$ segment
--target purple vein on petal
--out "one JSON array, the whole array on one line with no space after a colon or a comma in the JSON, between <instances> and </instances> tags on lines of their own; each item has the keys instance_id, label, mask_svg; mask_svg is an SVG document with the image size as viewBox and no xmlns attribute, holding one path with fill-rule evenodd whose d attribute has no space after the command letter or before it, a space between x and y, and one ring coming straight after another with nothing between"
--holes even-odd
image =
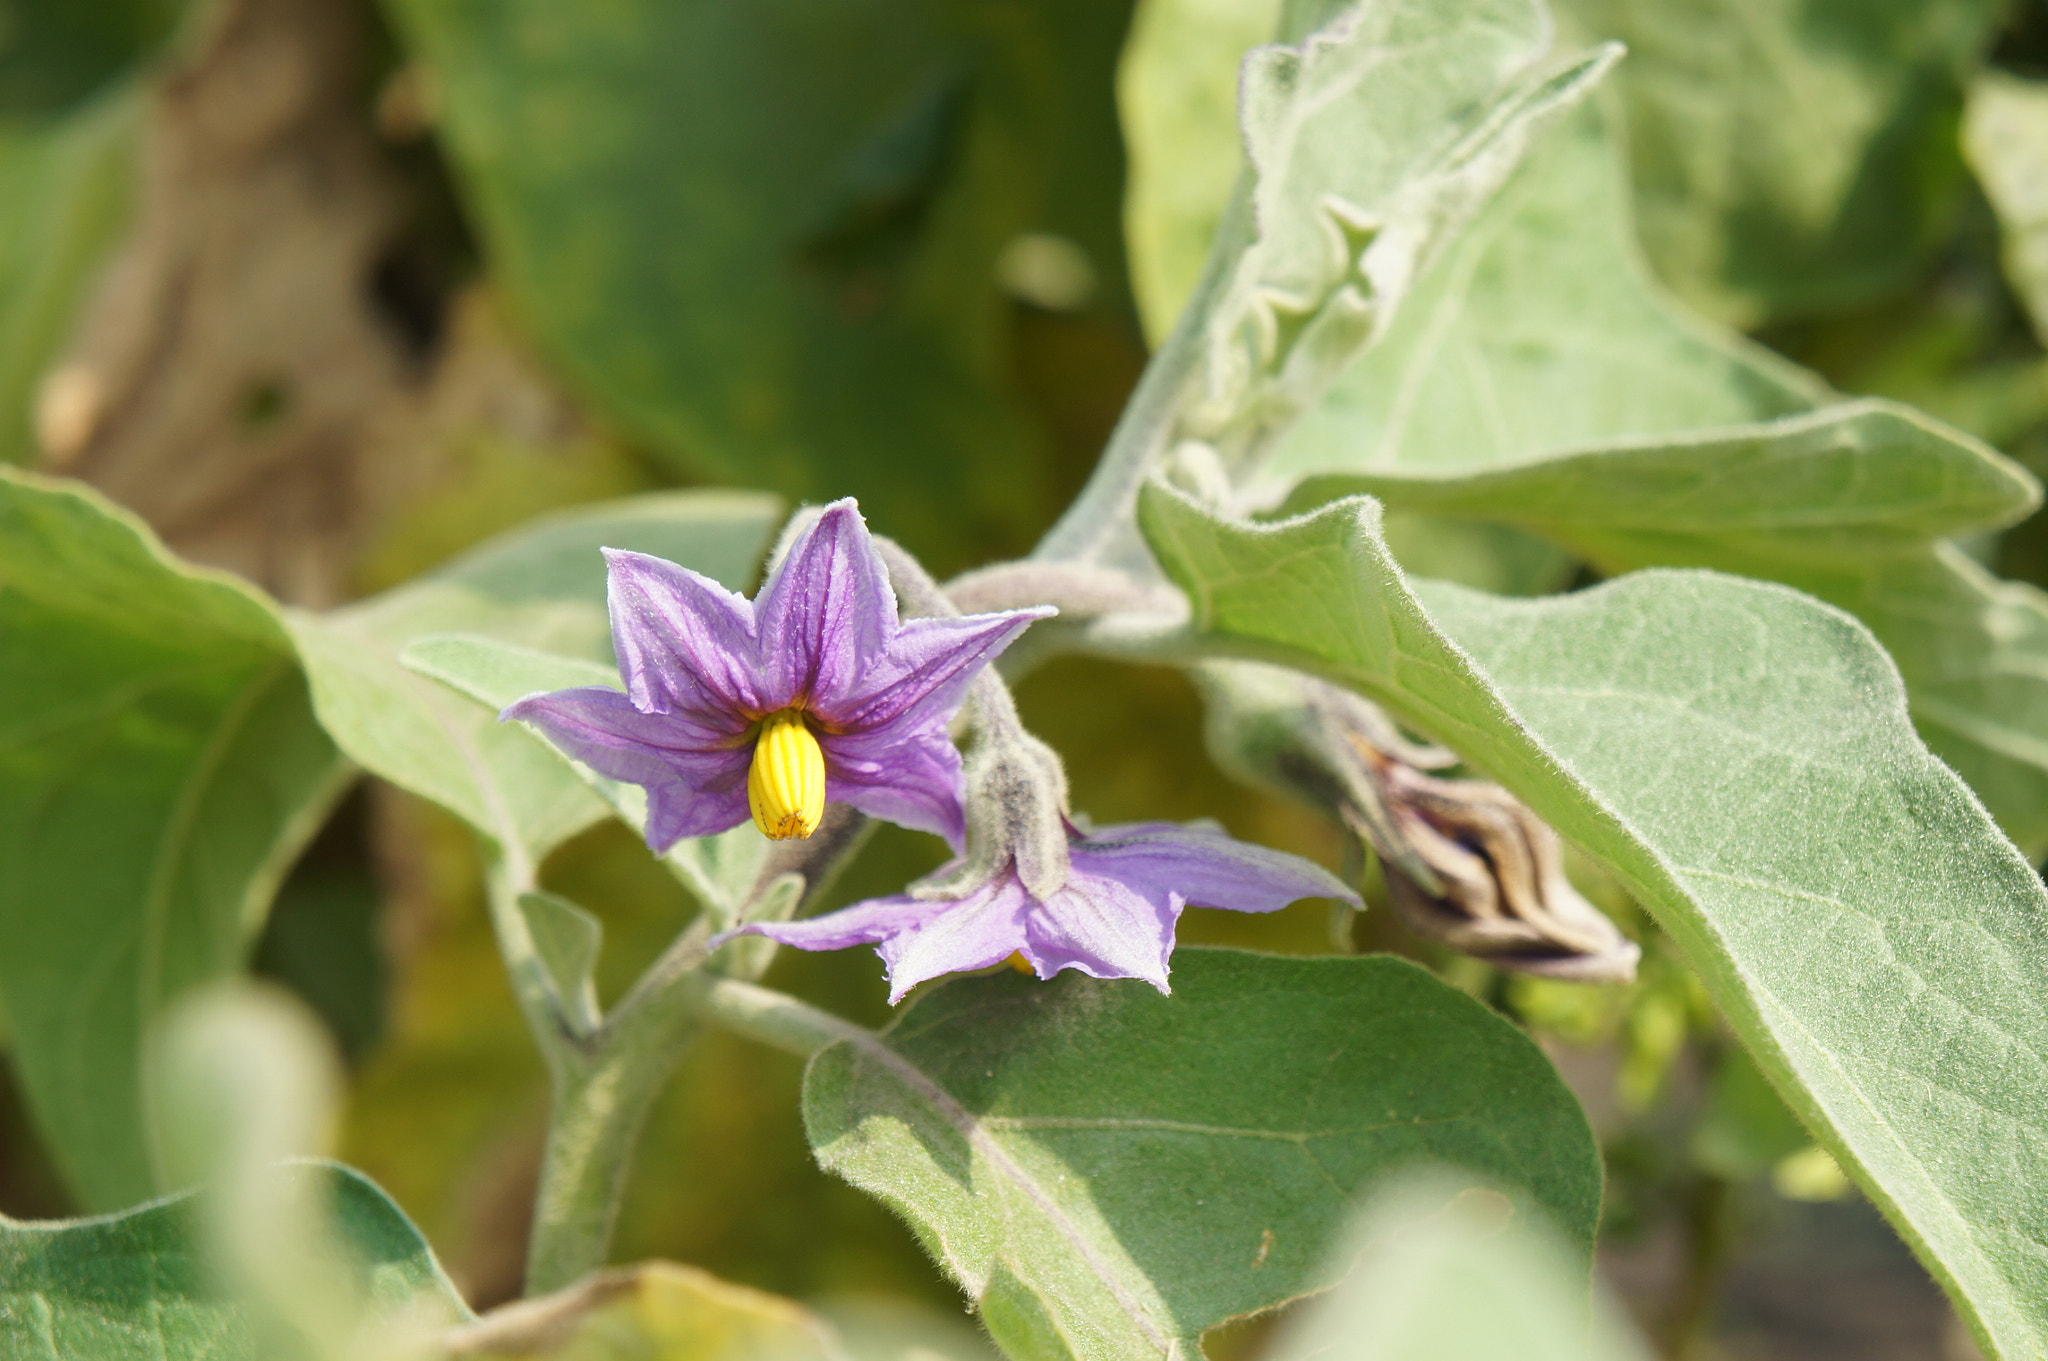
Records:
<instances>
[{"instance_id":1,"label":"purple vein on petal","mask_svg":"<svg viewBox=\"0 0 2048 1361\"><path fill-rule=\"evenodd\" d=\"M1057 613L1047 607L998 614L948 618L920 618L906 622L890 645L840 707L820 713L845 728L857 730L893 723L919 723L940 720L957 708L982 666L992 661L1032 623Z\"/></svg>"},{"instance_id":2,"label":"purple vein on petal","mask_svg":"<svg viewBox=\"0 0 2048 1361\"><path fill-rule=\"evenodd\" d=\"M852 499L832 503L801 532L755 600L760 637L770 644L770 654L762 658L769 687L782 696L807 698L823 712L856 687L864 671L884 654L899 620L884 565L873 547Z\"/></svg>"},{"instance_id":3,"label":"purple vein on petal","mask_svg":"<svg viewBox=\"0 0 2048 1361\"><path fill-rule=\"evenodd\" d=\"M1230 838L1221 832L1164 824L1137 824L1103 829L1072 847L1074 862L1093 873L1114 879L1152 899L1171 891L1192 904L1258 913L1275 911L1305 897L1333 898L1358 905L1359 895L1332 874L1299 857Z\"/></svg>"},{"instance_id":4,"label":"purple vein on petal","mask_svg":"<svg viewBox=\"0 0 2048 1361\"><path fill-rule=\"evenodd\" d=\"M754 605L709 578L663 559L628 551L606 549L610 569L608 593L615 652L630 695L639 706L650 712L728 713L739 710L760 712L772 702L758 682L761 648L756 636Z\"/></svg>"}]
</instances>

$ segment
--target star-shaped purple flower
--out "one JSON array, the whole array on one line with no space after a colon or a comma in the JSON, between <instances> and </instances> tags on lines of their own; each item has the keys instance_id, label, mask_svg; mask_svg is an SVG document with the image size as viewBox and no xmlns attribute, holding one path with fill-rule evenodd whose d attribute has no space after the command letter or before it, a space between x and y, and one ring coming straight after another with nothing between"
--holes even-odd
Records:
<instances>
[{"instance_id":1,"label":"star-shaped purple flower","mask_svg":"<svg viewBox=\"0 0 2048 1361\"><path fill-rule=\"evenodd\" d=\"M754 817L770 837L810 836L826 800L846 802L876 817L945 836L957 846L963 838L961 759L946 729L976 674L1046 609L901 622L888 574L852 499L831 504L800 532L752 602L688 568L645 554L607 549L612 637L627 692L591 686L529 696L504 709L501 718L532 723L569 754L609 778L641 785L648 791L647 841L659 852L681 838L718 834Z\"/></svg>"},{"instance_id":2,"label":"star-shaped purple flower","mask_svg":"<svg viewBox=\"0 0 2048 1361\"><path fill-rule=\"evenodd\" d=\"M869 900L827 915L796 922L756 922L726 933L714 944L741 934L758 934L804 950L831 950L872 943L886 964L893 1004L919 983L942 974L983 969L1018 955L1044 980L1069 967L1098 978L1140 978L1167 993L1169 960L1179 917L1188 903L1248 912L1272 912L1304 897L1326 897L1359 904L1357 895L1327 871L1299 857L1240 842L1211 827L1147 822L1070 834L1066 882L1044 899L1030 893L1012 865L959 897L927 898L905 895ZM942 879L957 867L948 865L933 877Z\"/></svg>"}]
</instances>

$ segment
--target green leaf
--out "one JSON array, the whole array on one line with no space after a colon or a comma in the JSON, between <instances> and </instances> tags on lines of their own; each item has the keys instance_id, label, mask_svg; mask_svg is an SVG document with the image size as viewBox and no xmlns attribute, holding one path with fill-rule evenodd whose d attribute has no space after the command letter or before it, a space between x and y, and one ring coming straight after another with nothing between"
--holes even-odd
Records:
<instances>
[{"instance_id":1,"label":"green leaf","mask_svg":"<svg viewBox=\"0 0 2048 1361\"><path fill-rule=\"evenodd\" d=\"M566 1290L499 1309L447 1337L448 1355L481 1361L679 1361L845 1361L847 1354L831 1326L792 1300L723 1281L695 1268L656 1261L601 1272Z\"/></svg>"},{"instance_id":2,"label":"green leaf","mask_svg":"<svg viewBox=\"0 0 2048 1361\"><path fill-rule=\"evenodd\" d=\"M405 649L401 659L409 669L450 686L494 715L520 698L539 692L594 685L623 689L616 669L473 635L447 634L422 637ZM766 840L750 822L716 836L684 839L662 856L718 924L734 922L749 903L769 847ZM554 778L568 770L594 790L627 825L644 834L647 798L642 787L608 779L548 746L559 767Z\"/></svg>"},{"instance_id":3,"label":"green leaf","mask_svg":"<svg viewBox=\"0 0 2048 1361\"><path fill-rule=\"evenodd\" d=\"M1550 28L1537 0L1380 0L1338 10L1326 27L1300 36L1299 45L1254 48L1242 68L1240 115L1249 166L1243 198L1218 245L1219 291L1203 316L1205 354L1199 390L1181 413L1182 434L1215 445L1228 462L1261 450L1269 437L1314 403L1354 354L1384 334L1428 261L1506 180L1539 130L1586 94L1619 56L1615 49L1597 49L1559 61L1549 60ZM1289 12L1290 28L1307 16Z\"/></svg>"},{"instance_id":4,"label":"green leaf","mask_svg":"<svg viewBox=\"0 0 2048 1361\"><path fill-rule=\"evenodd\" d=\"M1389 469L1387 473L1307 479L1289 499L1302 509L1362 490L1404 507L1450 515L1501 519L1569 536L1587 533L1629 542L1709 536L1750 552L1821 564L1924 553L1930 541L1945 535L2007 527L2039 506L2039 486L2025 471L1986 447L1895 403L1869 400L1840 403L1815 413L1639 444L1621 444L1483 471Z\"/></svg>"},{"instance_id":5,"label":"green leaf","mask_svg":"<svg viewBox=\"0 0 2048 1361\"><path fill-rule=\"evenodd\" d=\"M1267 1354L1275 1361L1523 1361L1648 1361L1649 1354L1608 1299L1596 1295L1589 1310L1583 1268L1548 1225L1514 1213L1497 1193L1466 1188L1439 1169L1415 1169L1382 1184L1349 1230L1337 1265L1345 1274L1336 1287L1286 1323Z\"/></svg>"},{"instance_id":6,"label":"green leaf","mask_svg":"<svg viewBox=\"0 0 2048 1361\"><path fill-rule=\"evenodd\" d=\"M1969 92L1962 145L1999 218L2006 273L2031 315L2036 335L2048 344L2048 83L1989 72L1975 80Z\"/></svg>"},{"instance_id":7,"label":"green leaf","mask_svg":"<svg viewBox=\"0 0 2048 1361\"><path fill-rule=\"evenodd\" d=\"M1310 480L1296 494L1303 505L1355 490L1382 495L1390 505L1493 520L1538 531L1610 575L1654 565L1702 566L1791 584L1858 614L1890 650L1904 677L1916 722L1927 740L1966 777L2016 841L2034 855L2048 845L2048 597L2024 584L2001 582L1938 535L2010 525L2038 505L2039 489L2025 473L1988 449L1900 407L1860 401L1781 421L1643 446L1582 453L1464 477L1363 476Z\"/></svg>"},{"instance_id":8,"label":"green leaf","mask_svg":"<svg viewBox=\"0 0 2048 1361\"><path fill-rule=\"evenodd\" d=\"M348 771L337 746L372 771L446 806L535 859L609 809L540 739L401 667L397 654L414 635L460 625L608 658L602 544L658 553L740 585L751 577L779 511L772 498L736 493L677 493L629 499L541 520L399 590L327 616L282 610L240 582L176 563L138 522L83 488L0 470L0 632L8 641L0 699L0 924L13 944L0 955L0 973L30 1106L68 1182L92 1206L128 1205L159 1190L139 1099L138 1047L151 1019L183 990L241 968L281 877L338 794Z\"/></svg>"},{"instance_id":9,"label":"green leaf","mask_svg":"<svg viewBox=\"0 0 2048 1361\"><path fill-rule=\"evenodd\" d=\"M40 380L66 338L89 284L129 219L136 172L136 142L143 102L138 90L122 87L59 119L0 125L0 462L29 463L38 450L32 417Z\"/></svg>"},{"instance_id":10,"label":"green leaf","mask_svg":"<svg viewBox=\"0 0 2048 1361\"><path fill-rule=\"evenodd\" d=\"M1900 407L1828 401L1816 380L1683 313L1652 284L1632 247L1618 163L1599 119L1588 112L1550 136L1416 292L1385 341L1351 368L1328 399L1295 428L1245 493L1252 502L1279 500L1298 479L1341 470L1363 476L1318 478L1288 498L1295 508L1351 491L1373 491L1402 513L1483 517L1543 534L1611 573L1645 565L1707 566L1794 584L1858 614L1891 650L1905 676L1923 736L1961 772L2030 854L2048 847L2048 595L1994 578L1939 538L2005 526L2036 503L2031 477L1971 439Z\"/></svg>"},{"instance_id":11,"label":"green leaf","mask_svg":"<svg viewBox=\"0 0 2048 1361\"><path fill-rule=\"evenodd\" d=\"M1625 42L1631 53L1615 81L1625 115L1644 236L1662 275L1698 306L1738 325L1871 300L1912 280L1951 225L1964 177L1954 135L1964 87L2005 8L1995 0L1813 0L1792 6L1772 0L1559 0L1582 33Z\"/></svg>"},{"instance_id":12,"label":"green leaf","mask_svg":"<svg viewBox=\"0 0 2048 1361\"><path fill-rule=\"evenodd\" d=\"M1642 572L1576 595L1515 602L1437 584L1412 592L1379 539L1377 504L1351 500L1279 526L1234 525L1156 486L1141 504L1149 542L1194 603L1195 646L1302 667L1361 690L1499 781L1614 874L1678 941L1773 1084L1893 1221L2001 1356L2035 1356L2048 1346L2048 1270L2037 1248L2048 1222L2048 1183L2031 1152L2048 1126L2048 991L2036 962L2048 952L2048 893L1960 782L1913 734L1896 670L1857 622L1785 587L1696 572Z\"/></svg>"},{"instance_id":13,"label":"green leaf","mask_svg":"<svg viewBox=\"0 0 2048 1361\"><path fill-rule=\"evenodd\" d=\"M346 765L315 721L289 638L268 602L238 581L175 562L140 522L86 490L0 469L0 820L0 985L12 1022L15 1058L36 1121L67 1182L89 1206L129 1205L156 1192L139 1090L139 1049L153 1018L182 992L242 967L280 879L342 788Z\"/></svg>"},{"instance_id":14,"label":"green leaf","mask_svg":"<svg viewBox=\"0 0 2048 1361\"><path fill-rule=\"evenodd\" d=\"M413 638L454 629L541 647L585 660L577 683L588 683L592 664L611 661L601 546L630 549L669 558L738 588L752 579L780 513L779 502L763 494L687 491L630 498L552 516L492 541L447 567L376 598L324 616L290 612L288 622L304 658L320 718L348 754L372 772L454 811L514 853L537 858L608 813L606 803L541 739L404 668L398 656Z\"/></svg>"},{"instance_id":15,"label":"green leaf","mask_svg":"<svg viewBox=\"0 0 2048 1361\"><path fill-rule=\"evenodd\" d=\"M839 1042L814 1058L805 1081L805 1123L820 1163L894 1205L980 1306L985 1324L1014 1357L1147 1357L1193 1354L1200 1332L1229 1318L1268 1308L1327 1285L1326 1253L1360 1183L1413 1160L1449 1161L1511 1191L1517 1207L1550 1215L1582 1250L1589 1250L1600 1199L1600 1161L1582 1112L1535 1046L1506 1022L1411 964L1389 958L1292 959L1193 949L1177 952L1171 998L1139 985L1066 975L1046 984L1003 973L949 984L921 997L874 1043Z\"/></svg>"},{"instance_id":16,"label":"green leaf","mask_svg":"<svg viewBox=\"0 0 2048 1361\"><path fill-rule=\"evenodd\" d=\"M593 8L533 0L401 0L391 7L413 53L432 68L449 149L500 282L540 341L579 388L678 467L806 498L857 493L871 521L919 548L963 558L1033 531L1057 509L1048 442L1017 399L1011 369L1016 306L998 287L998 259L1022 232L1053 233L1081 249L1100 283L1098 309L1119 333L1127 328L1119 221L1122 170L1111 79L1129 8L1127 0L1063 0L1026 6L965 6L940 0L869 0L822 9L803 0L712 6L629 0Z\"/></svg>"},{"instance_id":17,"label":"green leaf","mask_svg":"<svg viewBox=\"0 0 2048 1361\"><path fill-rule=\"evenodd\" d=\"M1821 382L1748 342L1684 313L1652 280L1635 242L1626 178L1600 112L1590 106L1563 120L1535 147L1509 182L1424 276L1380 343L1347 370L1326 398L1289 433L1258 475L1253 494L1273 499L1303 475L1340 470L1475 469L1590 445L1774 418L1810 410L1831 397Z\"/></svg>"},{"instance_id":18,"label":"green leaf","mask_svg":"<svg viewBox=\"0 0 2048 1361\"><path fill-rule=\"evenodd\" d=\"M219 1295L198 1246L202 1236L196 1199L190 1193L97 1219L40 1222L0 1220L0 1353L13 1357L74 1357L105 1361L258 1361L256 1342L238 1307ZM338 1238L348 1253L351 1282L373 1320L458 1321L468 1310L405 1215L373 1183L344 1166L314 1164L299 1174L329 1180Z\"/></svg>"}]
</instances>

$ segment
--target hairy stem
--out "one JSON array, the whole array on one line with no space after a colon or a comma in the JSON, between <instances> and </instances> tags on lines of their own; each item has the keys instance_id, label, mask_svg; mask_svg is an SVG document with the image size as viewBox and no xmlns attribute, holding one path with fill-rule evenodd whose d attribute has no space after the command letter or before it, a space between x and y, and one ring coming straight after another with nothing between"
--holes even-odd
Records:
<instances>
[{"instance_id":1,"label":"hairy stem","mask_svg":"<svg viewBox=\"0 0 2048 1361\"><path fill-rule=\"evenodd\" d=\"M556 1080L527 1263L526 1292L532 1296L564 1288L605 1264L631 1161L649 1111L683 1053L696 1038L696 1026L678 1028L660 1053L635 1045L601 1045L587 1061L569 1066Z\"/></svg>"},{"instance_id":2,"label":"hairy stem","mask_svg":"<svg viewBox=\"0 0 2048 1361\"><path fill-rule=\"evenodd\" d=\"M874 1032L780 992L739 980L700 975L691 983L687 1003L693 1014L720 1028L805 1059L834 1042L872 1040Z\"/></svg>"}]
</instances>

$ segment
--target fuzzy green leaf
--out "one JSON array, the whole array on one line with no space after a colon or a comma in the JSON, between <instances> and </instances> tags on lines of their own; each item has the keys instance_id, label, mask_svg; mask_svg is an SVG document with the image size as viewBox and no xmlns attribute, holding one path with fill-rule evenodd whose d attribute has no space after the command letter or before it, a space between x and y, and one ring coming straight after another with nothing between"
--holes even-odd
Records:
<instances>
[{"instance_id":1,"label":"fuzzy green leaf","mask_svg":"<svg viewBox=\"0 0 2048 1361\"><path fill-rule=\"evenodd\" d=\"M0 1353L12 1357L89 1358L93 1361L258 1361L257 1341L238 1307L219 1293L199 1246L203 1238L196 1199L189 1193L102 1218L66 1221L0 1221ZM370 1319L455 1322L469 1313L422 1238L394 1203L361 1174L340 1165L314 1166L298 1174L330 1180L336 1239L350 1257L351 1282Z\"/></svg>"},{"instance_id":2,"label":"fuzzy green leaf","mask_svg":"<svg viewBox=\"0 0 2048 1361\"><path fill-rule=\"evenodd\" d=\"M159 1191L139 1095L141 1043L153 1019L183 991L242 968L280 879L342 788L346 764L316 722L289 638L269 601L231 578L178 564L141 523L83 488L0 470L0 823L0 985L13 1026L14 1057L34 1116L67 1182L87 1204L104 1209L137 1202Z\"/></svg>"},{"instance_id":3,"label":"fuzzy green leaf","mask_svg":"<svg viewBox=\"0 0 2048 1361\"><path fill-rule=\"evenodd\" d=\"M1387 339L1346 373L1329 398L1291 433L1245 494L1254 501L1279 499L1300 478L1332 473L1292 492L1295 508L1354 491L1372 491L1403 515L1470 516L1538 532L1612 573L1646 565L1706 566L1793 584L1859 615L1892 652L1905 677L1923 736L1964 775L2025 850L2048 850L2048 594L1993 578L1942 538L2001 527L2026 514L2039 499L2031 477L1974 440L1901 407L1836 401L1812 378L1684 313L1651 282L1632 246L1620 170L1599 118L1587 113L1549 137L1418 289Z\"/></svg>"},{"instance_id":4,"label":"fuzzy green leaf","mask_svg":"<svg viewBox=\"0 0 2048 1361\"><path fill-rule=\"evenodd\" d=\"M1380 540L1378 505L1359 498L1271 527L1227 522L1156 486L1142 504L1149 542L1194 602L1193 646L1295 665L1360 689L1509 788L1563 835L1606 864L1680 943L1774 1085L1913 1244L2002 1356L2036 1356L2048 1345L2048 1180L2036 1155L2048 1121L2048 893L1964 786L1914 735L1896 669L1855 620L1785 587L1700 572L1644 572L1574 595L1516 602L1438 584L1411 589Z\"/></svg>"},{"instance_id":5,"label":"fuzzy green leaf","mask_svg":"<svg viewBox=\"0 0 2048 1361\"><path fill-rule=\"evenodd\" d=\"M1580 1250L1589 1250L1600 1198L1600 1161L1582 1112L1533 1043L1497 1016L1409 963L1388 958L1292 959L1186 949L1175 955L1171 998L1136 983L1064 975L1046 984L1005 973L951 983L919 999L874 1043L841 1042L819 1053L805 1077L805 1123L820 1163L893 1204L978 1304L988 1328L1016 1358L1192 1357L1203 1329L1324 1287L1331 1240L1363 1184L1414 1160L1454 1164L1560 1224Z\"/></svg>"}]
</instances>

